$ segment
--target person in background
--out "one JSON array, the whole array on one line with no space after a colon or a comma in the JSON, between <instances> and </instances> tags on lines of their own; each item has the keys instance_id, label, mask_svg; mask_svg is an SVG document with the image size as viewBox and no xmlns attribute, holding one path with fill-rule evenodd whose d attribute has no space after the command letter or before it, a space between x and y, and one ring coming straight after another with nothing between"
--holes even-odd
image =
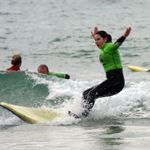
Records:
<instances>
[{"instance_id":1,"label":"person in background","mask_svg":"<svg viewBox=\"0 0 150 150\"><path fill-rule=\"evenodd\" d=\"M45 74L51 76L51 75L59 77L59 78L70 79L70 76L68 74L60 73L49 72L49 71L48 67L44 64L41 64L38 68L38 73Z\"/></svg>"},{"instance_id":2,"label":"person in background","mask_svg":"<svg viewBox=\"0 0 150 150\"><path fill-rule=\"evenodd\" d=\"M12 56L11 62L12 66L9 68L5 70L9 71L16 71L20 70L20 69L22 62L22 57L20 55L16 54Z\"/></svg>"}]
</instances>

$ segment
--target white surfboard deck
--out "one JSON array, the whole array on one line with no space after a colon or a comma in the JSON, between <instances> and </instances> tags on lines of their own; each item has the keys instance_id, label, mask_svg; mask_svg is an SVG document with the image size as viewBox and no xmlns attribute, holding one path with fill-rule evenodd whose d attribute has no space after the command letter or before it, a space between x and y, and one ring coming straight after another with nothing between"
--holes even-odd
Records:
<instances>
[{"instance_id":1,"label":"white surfboard deck","mask_svg":"<svg viewBox=\"0 0 150 150\"><path fill-rule=\"evenodd\" d=\"M49 122L56 118L56 117L60 117L61 115L61 111L56 109L46 108L36 108L26 107L15 105L10 104L3 102L2 103L1 101L0 106L8 110L26 122L29 123L34 124L32 123L45 122Z\"/></svg>"}]
</instances>

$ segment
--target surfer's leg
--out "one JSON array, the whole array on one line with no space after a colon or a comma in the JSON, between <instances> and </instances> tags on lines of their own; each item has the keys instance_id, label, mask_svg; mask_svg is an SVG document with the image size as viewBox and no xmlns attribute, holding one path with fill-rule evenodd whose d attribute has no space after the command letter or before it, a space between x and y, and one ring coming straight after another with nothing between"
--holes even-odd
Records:
<instances>
[{"instance_id":1,"label":"surfer's leg","mask_svg":"<svg viewBox=\"0 0 150 150\"><path fill-rule=\"evenodd\" d=\"M95 88L97 86L93 86L95 87L92 87L86 90L82 93L83 97L83 99L87 99L88 94L91 90Z\"/></svg>"},{"instance_id":2,"label":"surfer's leg","mask_svg":"<svg viewBox=\"0 0 150 150\"><path fill-rule=\"evenodd\" d=\"M89 89L90 90L86 90L83 94L83 109L84 107L86 111L90 111L93 107L96 99L101 96L105 94L103 94L103 89L105 89L106 85L105 87L106 82L105 84L106 81L94 87Z\"/></svg>"},{"instance_id":3,"label":"surfer's leg","mask_svg":"<svg viewBox=\"0 0 150 150\"><path fill-rule=\"evenodd\" d=\"M116 70L112 72L109 72L109 74L107 74L107 79L103 82L98 85L88 89L87 90L83 92L83 105L82 105L84 109L83 113L82 111L82 116L86 117L89 113L89 112L93 107L95 103L95 100L98 98L103 97L110 96L114 95L118 93L123 89L124 85L124 79L123 75L122 70ZM68 113L72 115L72 116L77 116L74 118L79 118L78 115L73 114L73 115L71 114L73 113Z\"/></svg>"},{"instance_id":4,"label":"surfer's leg","mask_svg":"<svg viewBox=\"0 0 150 150\"><path fill-rule=\"evenodd\" d=\"M85 116L87 116L89 111L93 108L95 101L97 98L110 96L114 95L118 93L123 89L124 85L124 80L118 81L118 79L116 78L110 78L106 80L100 84L94 87L89 90L88 89L88 94L86 94L86 96L87 97L83 96L87 99L83 99L83 107L85 108L85 110L82 114Z\"/></svg>"},{"instance_id":5,"label":"surfer's leg","mask_svg":"<svg viewBox=\"0 0 150 150\"><path fill-rule=\"evenodd\" d=\"M87 117L90 111L93 107L95 103L95 100L98 98L102 97L111 96L116 94L122 90L124 84L121 83L121 84L117 82L117 84L113 83L115 84L112 83L108 80L105 81L98 85L89 89L84 92L83 93L83 101L82 106L84 109L82 113L82 115L77 115L73 113L70 110L68 113L69 115L74 117L77 118ZM85 98L87 99L84 99Z\"/></svg>"}]
</instances>

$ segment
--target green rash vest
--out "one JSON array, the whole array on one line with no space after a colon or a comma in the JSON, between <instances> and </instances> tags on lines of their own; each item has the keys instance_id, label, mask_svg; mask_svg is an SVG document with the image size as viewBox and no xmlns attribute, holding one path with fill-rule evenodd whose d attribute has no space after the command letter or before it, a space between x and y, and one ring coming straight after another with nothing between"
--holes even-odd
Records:
<instances>
[{"instance_id":1,"label":"green rash vest","mask_svg":"<svg viewBox=\"0 0 150 150\"><path fill-rule=\"evenodd\" d=\"M122 69L123 68L122 65L119 52L116 46L115 47L115 43L111 43L109 42L108 44L107 42L101 50L99 55L99 59L103 66L105 71L106 72L110 70L118 69Z\"/></svg>"},{"instance_id":2,"label":"green rash vest","mask_svg":"<svg viewBox=\"0 0 150 150\"><path fill-rule=\"evenodd\" d=\"M60 73L49 72L48 75L52 76L50 75L56 76L60 78L66 78L66 74Z\"/></svg>"}]
</instances>

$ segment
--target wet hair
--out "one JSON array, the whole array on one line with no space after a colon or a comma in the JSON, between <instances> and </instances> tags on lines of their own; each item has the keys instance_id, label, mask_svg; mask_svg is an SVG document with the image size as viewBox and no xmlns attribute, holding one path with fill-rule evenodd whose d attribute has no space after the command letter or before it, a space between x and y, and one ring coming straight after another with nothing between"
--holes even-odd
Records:
<instances>
[{"instance_id":1,"label":"wet hair","mask_svg":"<svg viewBox=\"0 0 150 150\"><path fill-rule=\"evenodd\" d=\"M20 55L16 54L12 56L11 64L15 66L18 66L21 61L22 61L22 57Z\"/></svg>"},{"instance_id":2,"label":"wet hair","mask_svg":"<svg viewBox=\"0 0 150 150\"><path fill-rule=\"evenodd\" d=\"M42 64L38 67L38 71L40 67L41 68L43 69L46 68L49 73L49 70L47 66L48 65Z\"/></svg>"},{"instance_id":3,"label":"wet hair","mask_svg":"<svg viewBox=\"0 0 150 150\"><path fill-rule=\"evenodd\" d=\"M106 34L108 33L102 30L100 32L99 30L96 34L100 35L103 39L106 38L107 38L107 43L110 42L112 42L112 38L110 34Z\"/></svg>"}]
</instances>

